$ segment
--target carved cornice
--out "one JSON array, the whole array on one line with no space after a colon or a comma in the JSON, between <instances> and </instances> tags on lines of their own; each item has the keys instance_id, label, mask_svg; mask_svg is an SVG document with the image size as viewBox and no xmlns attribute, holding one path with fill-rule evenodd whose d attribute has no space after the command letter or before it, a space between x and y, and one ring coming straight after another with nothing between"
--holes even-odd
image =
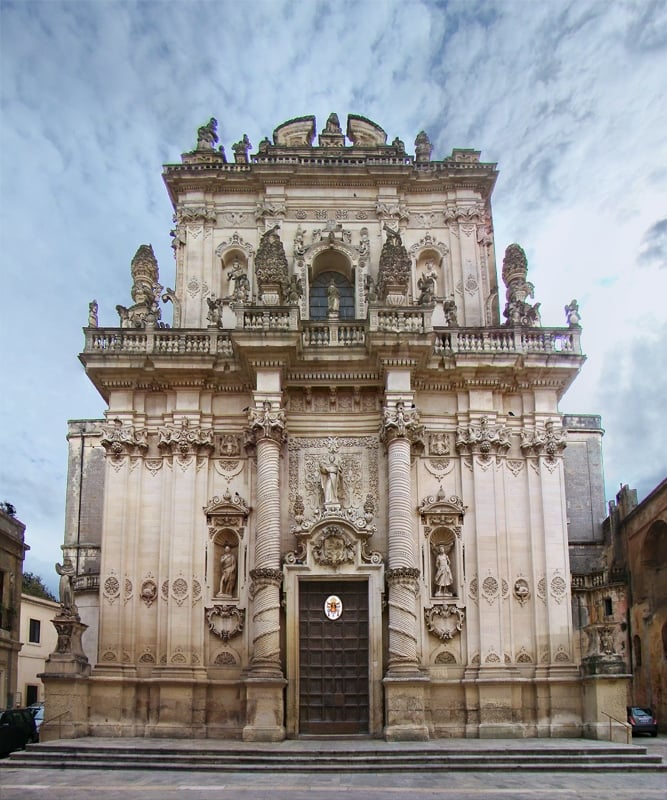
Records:
<instances>
[{"instance_id":1,"label":"carved cornice","mask_svg":"<svg viewBox=\"0 0 667 800\"><path fill-rule=\"evenodd\" d=\"M102 425L103 435L100 441L105 450L107 455L116 460L128 455L134 456L143 454L148 450L147 429L136 429L131 425L124 424L117 417L113 422Z\"/></svg>"},{"instance_id":2,"label":"carved cornice","mask_svg":"<svg viewBox=\"0 0 667 800\"><path fill-rule=\"evenodd\" d=\"M492 455L499 456L505 455L511 446L510 429L504 426L490 426L488 417L483 415L478 424L471 423L467 426L458 426L456 436L456 447L459 453L477 455L484 461L488 461Z\"/></svg>"},{"instance_id":3,"label":"carved cornice","mask_svg":"<svg viewBox=\"0 0 667 800\"><path fill-rule=\"evenodd\" d=\"M243 538L244 528L250 510L245 500L236 491L232 497L228 488L222 498L215 495L203 509L207 519L209 534L212 539L222 528L233 529Z\"/></svg>"},{"instance_id":4,"label":"carved cornice","mask_svg":"<svg viewBox=\"0 0 667 800\"><path fill-rule=\"evenodd\" d=\"M436 496L428 496L423 500L418 509L425 526L425 535L429 536L434 528L444 526L452 530L458 538L461 538L463 517L467 508L460 497L452 495L448 498L441 488Z\"/></svg>"},{"instance_id":5,"label":"carved cornice","mask_svg":"<svg viewBox=\"0 0 667 800\"><path fill-rule=\"evenodd\" d=\"M285 423L285 411L281 408L272 409L270 401L265 401L261 409L249 409L248 413L249 425L246 434L246 447L254 447L261 439L269 439L280 445L284 444L287 438L287 433Z\"/></svg>"}]
</instances>

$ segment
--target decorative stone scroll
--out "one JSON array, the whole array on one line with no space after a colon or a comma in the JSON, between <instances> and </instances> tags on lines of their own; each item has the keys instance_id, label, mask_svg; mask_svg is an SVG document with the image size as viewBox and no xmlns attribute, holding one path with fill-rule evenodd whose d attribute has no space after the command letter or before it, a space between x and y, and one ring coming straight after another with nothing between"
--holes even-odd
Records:
<instances>
[{"instance_id":1,"label":"decorative stone scroll","mask_svg":"<svg viewBox=\"0 0 667 800\"><path fill-rule=\"evenodd\" d=\"M442 640L450 640L461 631L465 616L464 611L453 605L435 605L431 608L427 608L424 610L427 629L433 635Z\"/></svg>"},{"instance_id":2,"label":"decorative stone scroll","mask_svg":"<svg viewBox=\"0 0 667 800\"><path fill-rule=\"evenodd\" d=\"M243 631L245 620L245 610L232 605L215 605L205 609L206 620L210 631L226 642L231 638L239 634Z\"/></svg>"},{"instance_id":3,"label":"decorative stone scroll","mask_svg":"<svg viewBox=\"0 0 667 800\"><path fill-rule=\"evenodd\" d=\"M481 463L488 463L492 456L500 457L506 454L511 445L511 432L509 428L504 426L490 426L488 416L482 416L478 423L472 423L467 426L458 426L456 434L456 448L459 453L477 455Z\"/></svg>"}]
</instances>

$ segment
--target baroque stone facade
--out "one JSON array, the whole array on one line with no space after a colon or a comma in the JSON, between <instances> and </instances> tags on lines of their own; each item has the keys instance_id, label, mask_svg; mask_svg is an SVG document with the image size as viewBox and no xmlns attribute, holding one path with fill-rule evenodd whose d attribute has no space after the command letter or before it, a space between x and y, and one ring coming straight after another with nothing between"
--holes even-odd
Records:
<instances>
[{"instance_id":1,"label":"baroque stone facade","mask_svg":"<svg viewBox=\"0 0 667 800\"><path fill-rule=\"evenodd\" d=\"M73 731L99 735L184 736L277 740L302 733L351 733L398 738L578 735L588 721L573 634L564 469L567 436L557 404L583 364L578 313L565 327L542 328L522 248L511 244L503 265L507 305L501 319L490 203L498 171L475 150L458 150L436 162L426 133L418 133L414 156L372 121L350 114L345 132L333 113L318 137L314 116L283 122L253 155L246 135L233 148L235 163L227 163L214 119L199 129L196 147L163 171L174 212L175 289L162 289L153 250L142 245L131 263L133 307L119 307L120 326L103 328L91 310L81 357L89 377L108 405L105 420L70 423L70 478L64 555L80 567L73 580L84 650L93 669L44 677L55 705L75 679L80 701ZM173 303L173 327L165 325L160 301Z\"/></svg>"}]
</instances>

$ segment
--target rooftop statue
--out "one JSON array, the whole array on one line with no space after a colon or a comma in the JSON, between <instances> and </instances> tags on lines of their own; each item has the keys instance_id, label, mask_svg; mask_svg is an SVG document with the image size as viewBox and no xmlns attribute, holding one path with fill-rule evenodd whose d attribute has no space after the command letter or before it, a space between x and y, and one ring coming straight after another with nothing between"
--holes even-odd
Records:
<instances>
[{"instance_id":1,"label":"rooftop statue","mask_svg":"<svg viewBox=\"0 0 667 800\"><path fill-rule=\"evenodd\" d=\"M252 145L251 144L247 134L244 134L242 139L231 146L234 153L235 163L248 164L248 152Z\"/></svg>"},{"instance_id":2,"label":"rooftop statue","mask_svg":"<svg viewBox=\"0 0 667 800\"><path fill-rule=\"evenodd\" d=\"M566 305L564 308L568 325L570 327L577 328L581 327L580 323L581 319L579 312L579 306L577 300L573 299L570 304Z\"/></svg>"},{"instance_id":3,"label":"rooftop statue","mask_svg":"<svg viewBox=\"0 0 667 800\"><path fill-rule=\"evenodd\" d=\"M534 297L534 287L532 283L526 281L528 267L525 253L519 244L513 243L506 248L503 264L502 275L506 288L506 304L503 314L507 320L506 325L526 327L539 327L541 323L539 311L540 303L532 305L526 302L526 297Z\"/></svg>"},{"instance_id":4,"label":"rooftop statue","mask_svg":"<svg viewBox=\"0 0 667 800\"><path fill-rule=\"evenodd\" d=\"M417 136L415 140L415 150L416 160L417 164L430 162L433 148L429 138L426 132L422 130Z\"/></svg>"},{"instance_id":5,"label":"rooftop statue","mask_svg":"<svg viewBox=\"0 0 667 800\"><path fill-rule=\"evenodd\" d=\"M215 118L211 118L207 124L202 126L198 129L197 150L213 150L218 141L217 128L217 121Z\"/></svg>"}]
</instances>

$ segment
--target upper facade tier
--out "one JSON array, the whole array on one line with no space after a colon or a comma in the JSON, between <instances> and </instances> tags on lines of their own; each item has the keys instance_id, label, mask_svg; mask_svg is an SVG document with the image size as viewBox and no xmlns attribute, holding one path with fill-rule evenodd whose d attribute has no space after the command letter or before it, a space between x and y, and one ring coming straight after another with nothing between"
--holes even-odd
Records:
<instances>
[{"instance_id":1,"label":"upper facade tier","mask_svg":"<svg viewBox=\"0 0 667 800\"><path fill-rule=\"evenodd\" d=\"M312 115L283 122L253 153L247 134L232 146L234 163L228 163L213 119L199 128L195 149L182 155L182 163L164 166L164 179L174 206L172 245L176 262L176 287L163 290L152 246L142 244L131 263L133 305L117 306L121 328L135 331L173 328L159 340L175 359L191 341L218 342L212 334L218 331L238 355L284 348L292 368L320 359L325 348L331 361L339 361L340 349L371 372L397 344L429 373L450 357L468 370L472 361L492 352L494 365L517 371L498 354L548 353L569 376L558 383L562 392L581 365L578 308L575 301L566 307L567 329L542 329L538 303L531 304L534 287L527 279L528 264L523 249L515 243L507 247L502 267L505 306L501 314L490 198L497 175L496 164L481 163L478 150L456 150L441 162L432 159L432 145L425 131L417 134L412 155L397 137L389 145L383 128L362 116L349 115L344 133L336 114L331 114L319 135ZM109 335L107 326L103 337L87 337L85 364L107 370L140 339ZM162 302L173 303L172 326L164 324ZM97 328L97 307L91 304L89 329Z\"/></svg>"}]
</instances>

